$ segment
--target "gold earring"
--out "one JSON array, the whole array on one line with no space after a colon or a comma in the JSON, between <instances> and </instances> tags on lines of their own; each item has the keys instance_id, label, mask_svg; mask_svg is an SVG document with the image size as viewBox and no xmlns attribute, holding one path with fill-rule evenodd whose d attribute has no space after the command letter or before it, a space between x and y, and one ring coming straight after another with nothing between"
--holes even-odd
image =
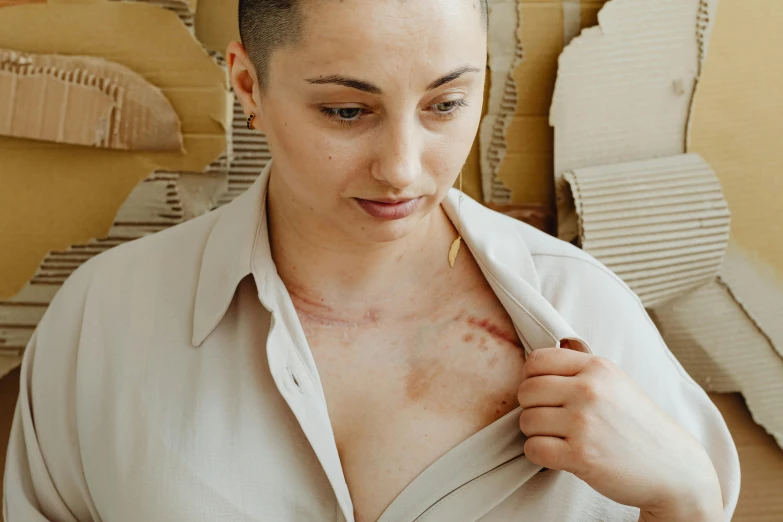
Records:
<instances>
[{"instance_id":1,"label":"gold earring","mask_svg":"<svg viewBox=\"0 0 783 522\"><path fill-rule=\"evenodd\" d=\"M459 185L458 208L458 236L451 244L448 255L448 261L451 268L453 268L454 264L460 248L461 236L461 205L463 197L462 184L462 170L460 170L459 177Z\"/></svg>"},{"instance_id":2,"label":"gold earring","mask_svg":"<svg viewBox=\"0 0 783 522\"><path fill-rule=\"evenodd\" d=\"M247 127L249 130L253 130L252 123L252 121L255 116L254 112L253 114L252 112L249 117L247 119Z\"/></svg>"}]
</instances>

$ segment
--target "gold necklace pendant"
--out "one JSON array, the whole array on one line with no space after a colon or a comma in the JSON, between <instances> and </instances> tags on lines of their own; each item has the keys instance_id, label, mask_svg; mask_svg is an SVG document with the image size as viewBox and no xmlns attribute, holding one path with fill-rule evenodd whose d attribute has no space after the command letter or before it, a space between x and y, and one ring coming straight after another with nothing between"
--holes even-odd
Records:
<instances>
[{"instance_id":1,"label":"gold necklace pendant","mask_svg":"<svg viewBox=\"0 0 783 522\"><path fill-rule=\"evenodd\" d=\"M448 261L451 268L453 268L454 264L460 248L461 236L458 236L452 243L449 250L448 257Z\"/></svg>"}]
</instances>

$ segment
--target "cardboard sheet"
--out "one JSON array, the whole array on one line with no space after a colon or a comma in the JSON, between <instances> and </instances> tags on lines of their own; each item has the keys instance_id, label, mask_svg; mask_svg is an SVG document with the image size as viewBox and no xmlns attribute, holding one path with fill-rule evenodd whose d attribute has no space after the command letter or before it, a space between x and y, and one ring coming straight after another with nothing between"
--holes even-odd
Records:
<instances>
[{"instance_id":1,"label":"cardboard sheet","mask_svg":"<svg viewBox=\"0 0 783 522\"><path fill-rule=\"evenodd\" d=\"M235 99L227 152L210 165L205 174L169 173L155 173L136 186L121 206L106 237L90 240L84 244L72 246L60 252L52 252L46 257L34 276L17 295L7 301L0 301L0 377L17 366L21 360L21 354L33 331L55 293L67 276L82 263L94 255L125 242L166 228L228 203L248 188L255 180L271 158L265 137L261 134L247 129L241 105Z\"/></svg>"},{"instance_id":2,"label":"cardboard sheet","mask_svg":"<svg viewBox=\"0 0 783 522\"><path fill-rule=\"evenodd\" d=\"M179 118L171 105L159 89L128 68L110 61L97 57L22 53L0 48L0 135L114 149L184 152Z\"/></svg>"},{"instance_id":3,"label":"cardboard sheet","mask_svg":"<svg viewBox=\"0 0 783 522\"><path fill-rule=\"evenodd\" d=\"M195 19L195 13L197 4L197 0L111 0L114 1L123 1L143 3L157 6L171 11L175 13L185 25L192 34L194 33ZM58 2L80 1L82 0L53 0Z\"/></svg>"},{"instance_id":4,"label":"cardboard sheet","mask_svg":"<svg viewBox=\"0 0 783 522\"><path fill-rule=\"evenodd\" d=\"M137 184L155 171L201 172L225 151L226 135L233 99L227 88L226 74L193 37L174 13L151 5L114 2L57 3L12 6L0 9L0 47L33 53L98 56L117 62L140 74L164 93L181 120L185 153L137 153L81 147L0 136L0 222L15 224L0 229L0 299L15 295L35 273L42 259L51 251L60 251L107 235L119 208Z\"/></svg>"},{"instance_id":5,"label":"cardboard sheet","mask_svg":"<svg viewBox=\"0 0 783 522\"><path fill-rule=\"evenodd\" d=\"M522 58L522 47L517 39L518 15L518 6L516 0L495 0L488 3L488 64L489 85L487 113L482 119L479 135L483 199L498 204L510 203L510 193L497 176L497 169L504 156L506 147L504 137L507 126L516 104L516 94L511 73Z\"/></svg>"},{"instance_id":6,"label":"cardboard sheet","mask_svg":"<svg viewBox=\"0 0 783 522\"><path fill-rule=\"evenodd\" d=\"M718 273L729 239L729 210L716 176L708 164L697 154L681 154L673 156L611 165L575 169L564 173L563 178L569 189L578 217L579 236L582 247L609 267L637 293L646 307L653 307L700 285L714 280Z\"/></svg>"},{"instance_id":7,"label":"cardboard sheet","mask_svg":"<svg viewBox=\"0 0 783 522\"><path fill-rule=\"evenodd\" d=\"M128 241L154 233L204 213L214 207L218 197L226 191L226 175L171 173L155 173L136 186L121 206L106 237L71 246L63 250L49 253L39 267L32 279L10 300L0 301L0 356L4 362L0 367L0 373L10 371L21 358L22 353L34 330L54 295L65 280L76 268L90 258L108 249Z\"/></svg>"},{"instance_id":8,"label":"cardboard sheet","mask_svg":"<svg viewBox=\"0 0 783 522\"><path fill-rule=\"evenodd\" d=\"M43 3L47 0L0 0L0 7L4 7L6 6L23 4L28 3Z\"/></svg>"},{"instance_id":9,"label":"cardboard sheet","mask_svg":"<svg viewBox=\"0 0 783 522\"><path fill-rule=\"evenodd\" d=\"M238 22L238 0L199 0L195 14L195 34L208 50L224 54L230 41L240 41Z\"/></svg>"},{"instance_id":10,"label":"cardboard sheet","mask_svg":"<svg viewBox=\"0 0 783 522\"><path fill-rule=\"evenodd\" d=\"M521 57L511 73L511 84L513 88L513 102L503 135L504 153L494 172L497 178L510 192L510 203L542 205L554 212L553 153L553 131L548 121L557 68L558 57L566 45L585 28L597 24L597 13L607 0L520 0L519 5L519 25L517 29L517 40L521 49Z\"/></svg>"},{"instance_id":11,"label":"cardboard sheet","mask_svg":"<svg viewBox=\"0 0 783 522\"><path fill-rule=\"evenodd\" d=\"M767 342L742 346L746 357L761 357L757 352L770 352L778 357L776 364L768 363L777 373L745 374L737 375L738 389L744 393L756 419L783 443L783 392L778 385L783 379L783 222L780 214L780 202L783 195L783 101L783 69L780 65L783 40L780 28L783 23L783 4L758 0L743 1L725 0L720 3L705 65L694 98L687 148L702 155L714 169L721 183L732 214L732 245L721 271L721 277L741 309L763 334Z\"/></svg>"},{"instance_id":12,"label":"cardboard sheet","mask_svg":"<svg viewBox=\"0 0 783 522\"><path fill-rule=\"evenodd\" d=\"M783 308L783 219L780 212L783 183L783 73L782 61L783 37L780 28L783 23L783 4L758 0L743 1L727 0L720 4L709 57L694 100L688 150L701 154L715 170L723 186L732 214L732 237L750 266L757 266L758 275L768 281L770 298L762 298L762 292L754 292L746 297L758 296L761 300L756 308L768 307L777 302Z\"/></svg>"},{"instance_id":13,"label":"cardboard sheet","mask_svg":"<svg viewBox=\"0 0 783 522\"><path fill-rule=\"evenodd\" d=\"M692 96L709 33L709 13L714 0L613 0L605 5L598 15L599 26L584 30L563 52L560 59L550 116L555 135L555 179L558 203L558 237L571 242L578 236L577 217L564 196L563 173L574 169L685 153L685 137Z\"/></svg>"},{"instance_id":14,"label":"cardboard sheet","mask_svg":"<svg viewBox=\"0 0 783 522\"><path fill-rule=\"evenodd\" d=\"M742 476L742 485L737 506L731 522L775 522L783 519L783 496L779 495L783 487L783 452L763 429L754 423L741 394L719 394L711 393L710 397L723 415L738 451Z\"/></svg>"},{"instance_id":15,"label":"cardboard sheet","mask_svg":"<svg viewBox=\"0 0 783 522\"><path fill-rule=\"evenodd\" d=\"M715 280L652 310L651 315L672 352L695 380L708 391L721 392L742 392L755 421L774 437L783 448L783 359L773 346L770 339L746 313L723 281ZM727 258L733 255L731 245L727 253Z\"/></svg>"}]
</instances>

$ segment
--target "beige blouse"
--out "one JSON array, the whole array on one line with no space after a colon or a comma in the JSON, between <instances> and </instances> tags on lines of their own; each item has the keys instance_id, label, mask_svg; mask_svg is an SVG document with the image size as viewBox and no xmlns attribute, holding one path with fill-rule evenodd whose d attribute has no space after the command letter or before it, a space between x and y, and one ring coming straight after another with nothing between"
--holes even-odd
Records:
<instances>
[{"instance_id":1,"label":"beige blouse","mask_svg":"<svg viewBox=\"0 0 783 522\"><path fill-rule=\"evenodd\" d=\"M319 375L288 292L277 275L270 253L264 206L269 167L246 193L226 206L166 231L119 246L85 263L64 284L39 325L27 349L5 471L4 516L6 522L252 522L353 521L353 508L333 436ZM462 236L512 320L527 352L570 338L592 352L615 362L639 383L658 404L699 439L710 454L721 481L727 522L735 509L741 480L736 449L718 409L672 356L636 296L616 276L585 252L465 198L462 205ZM474 435L437 460L402 491L380 518L380 522L637 521L639 510L612 502L569 473L541 469L525 459L517 409ZM442 204L452 221L456 221L457 193L453 189Z\"/></svg>"}]
</instances>

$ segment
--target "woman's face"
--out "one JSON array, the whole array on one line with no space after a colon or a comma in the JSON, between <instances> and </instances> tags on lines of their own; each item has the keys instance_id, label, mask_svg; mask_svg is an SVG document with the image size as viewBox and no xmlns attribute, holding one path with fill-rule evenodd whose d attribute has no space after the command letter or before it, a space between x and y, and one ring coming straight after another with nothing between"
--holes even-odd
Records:
<instances>
[{"instance_id":1,"label":"woman's face","mask_svg":"<svg viewBox=\"0 0 783 522\"><path fill-rule=\"evenodd\" d=\"M268 89L262 97L254 89L254 98L260 109L255 123L267 135L274 158L271 197L282 198L296 216L332 239L361 243L393 241L407 234L441 201L457 177L471 148L481 117L486 59L486 37L477 0L329 0L306 1L301 43L272 53Z\"/></svg>"}]
</instances>

